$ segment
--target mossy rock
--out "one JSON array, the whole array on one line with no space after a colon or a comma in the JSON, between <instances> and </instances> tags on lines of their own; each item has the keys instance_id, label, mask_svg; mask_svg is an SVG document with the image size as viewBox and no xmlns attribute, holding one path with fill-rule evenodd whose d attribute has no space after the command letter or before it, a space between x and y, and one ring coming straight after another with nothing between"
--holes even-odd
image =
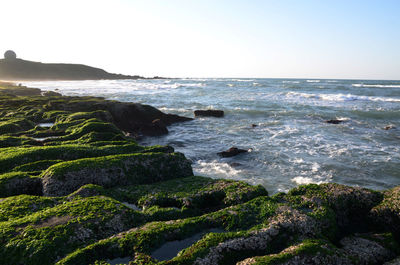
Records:
<instances>
[{"instance_id":1,"label":"mossy rock","mask_svg":"<svg viewBox=\"0 0 400 265\"><path fill-rule=\"evenodd\" d=\"M5 198L0 201L0 222L10 221L14 219L19 219L45 209L51 208L63 202L63 198L45 197L41 196L25 195L19 195L17 196L12 196Z\"/></svg>"},{"instance_id":2,"label":"mossy rock","mask_svg":"<svg viewBox=\"0 0 400 265\"><path fill-rule=\"evenodd\" d=\"M384 198L382 202L378 205L372 209L369 215L369 219L378 229L392 232L400 242L400 186L384 192Z\"/></svg>"},{"instance_id":3,"label":"mossy rock","mask_svg":"<svg viewBox=\"0 0 400 265\"><path fill-rule=\"evenodd\" d=\"M193 175L190 162L181 154L177 153L139 153L137 154L128 154L122 155L106 156L95 158L86 158L57 164L51 167L43 173L43 193L47 196L59 196L66 195L76 190L86 184L95 184L107 187L138 184L152 183L170 179L184 177Z\"/></svg>"},{"instance_id":4,"label":"mossy rock","mask_svg":"<svg viewBox=\"0 0 400 265\"><path fill-rule=\"evenodd\" d=\"M25 172L40 171L45 170L49 167L53 165L64 161L62 160L42 160L40 161L36 161L34 162L21 165L14 168L13 171L21 171Z\"/></svg>"},{"instance_id":5,"label":"mossy rock","mask_svg":"<svg viewBox=\"0 0 400 265\"><path fill-rule=\"evenodd\" d=\"M237 265L280 265L287 264L285 265L294 264L320 265L341 264L353 264L351 259L342 255L335 246L328 241L319 239L308 239L288 247L276 254L273 254L262 256L251 257L237 263Z\"/></svg>"},{"instance_id":6,"label":"mossy rock","mask_svg":"<svg viewBox=\"0 0 400 265\"><path fill-rule=\"evenodd\" d=\"M21 218L15 218L11 220L13 221L0 223L0 230L2 231L0 243L0 264L24 264L28 265L47 264L53 264L60 258L80 247L87 245L91 242L99 240L128 229L136 224L143 224L143 218L141 214L134 211L116 201L109 198L101 197L90 197L88 198L77 198L73 200L57 204L53 207L43 209L27 215Z\"/></svg>"},{"instance_id":7,"label":"mossy rock","mask_svg":"<svg viewBox=\"0 0 400 265\"><path fill-rule=\"evenodd\" d=\"M0 148L13 147L22 146L26 146L30 145L32 146L36 146L40 145L40 143L31 138L27 137L23 137L7 136L0 136Z\"/></svg>"},{"instance_id":8,"label":"mossy rock","mask_svg":"<svg viewBox=\"0 0 400 265\"><path fill-rule=\"evenodd\" d=\"M10 134L21 131L25 131L34 128L35 126L33 122L29 120L22 118L13 118L15 119L11 119L0 121L0 134Z\"/></svg>"},{"instance_id":9,"label":"mossy rock","mask_svg":"<svg viewBox=\"0 0 400 265\"><path fill-rule=\"evenodd\" d=\"M0 173L6 172L18 166L38 161L47 160L71 160L89 157L94 157L118 154L124 154L144 151L147 149L134 143L130 143L123 145L107 145L103 146L83 145L72 144L70 145L45 146L29 147L22 147L6 148L0 149Z\"/></svg>"},{"instance_id":10,"label":"mossy rock","mask_svg":"<svg viewBox=\"0 0 400 265\"><path fill-rule=\"evenodd\" d=\"M51 122L55 122L58 117L60 117L67 116L70 112L62 110L54 110L50 111L47 111L42 114L42 119L45 121Z\"/></svg>"},{"instance_id":11,"label":"mossy rock","mask_svg":"<svg viewBox=\"0 0 400 265\"><path fill-rule=\"evenodd\" d=\"M113 119L111 115L108 111L102 110L96 110L98 111L88 112L76 112L69 115L64 115L59 117L56 121L56 123L63 123L70 122L78 120L86 120L95 118L104 122L107 122L112 123Z\"/></svg>"},{"instance_id":12,"label":"mossy rock","mask_svg":"<svg viewBox=\"0 0 400 265\"><path fill-rule=\"evenodd\" d=\"M21 194L40 195L42 194L42 182L40 178L31 176L27 173L23 172L11 172L0 175L0 197L7 197Z\"/></svg>"},{"instance_id":13,"label":"mossy rock","mask_svg":"<svg viewBox=\"0 0 400 265\"><path fill-rule=\"evenodd\" d=\"M350 231L363 231L368 228L369 223L366 221L370 210L381 202L383 195L379 192L368 189L358 187L354 187L333 183L329 183L320 185L312 184L300 186L289 191L287 195L283 198L293 206L306 211L311 208L328 207L334 211L337 224L340 230L345 234Z\"/></svg>"}]
</instances>

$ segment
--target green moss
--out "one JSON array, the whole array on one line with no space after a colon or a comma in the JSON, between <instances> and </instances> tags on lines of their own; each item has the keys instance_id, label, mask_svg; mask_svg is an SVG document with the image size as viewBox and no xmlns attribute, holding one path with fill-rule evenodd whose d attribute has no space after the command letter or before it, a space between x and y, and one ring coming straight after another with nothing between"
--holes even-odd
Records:
<instances>
[{"instance_id":1,"label":"green moss","mask_svg":"<svg viewBox=\"0 0 400 265\"><path fill-rule=\"evenodd\" d=\"M230 239L249 235L249 231L234 231L237 230L248 229L255 225L265 222L269 217L273 216L278 205L272 201L269 197L259 197L246 203L234 206L201 216L164 222L151 222L137 229L133 229L118 236L97 242L84 248L80 249L61 260L56 264L82 264L94 262L96 258L105 260L117 257L131 256L132 250L136 253L140 253L149 254L167 241L182 240L200 232L213 228L220 228L224 230L231 230L234 232L214 233L208 234L200 241L191 247L184 251L176 258L168 262L168 264L193 264L194 260L207 254L210 248Z\"/></svg>"},{"instance_id":2,"label":"green moss","mask_svg":"<svg viewBox=\"0 0 400 265\"><path fill-rule=\"evenodd\" d=\"M41 180L35 177L30 176L27 172L11 172L0 175L0 197L5 197L17 195L22 194L41 195L42 191L41 190Z\"/></svg>"},{"instance_id":3,"label":"green moss","mask_svg":"<svg viewBox=\"0 0 400 265\"><path fill-rule=\"evenodd\" d=\"M46 208L21 218L14 218L7 222L0 223L0 229L2 232L0 240L0 264L53 264L57 257L63 256L77 248L84 245L119 232L135 225L143 222L141 214L133 211L119 203L111 199L103 197L91 197L87 198L78 198L71 201L65 201L50 208Z\"/></svg>"},{"instance_id":4,"label":"green moss","mask_svg":"<svg viewBox=\"0 0 400 265\"><path fill-rule=\"evenodd\" d=\"M13 169L13 171L22 171L26 172L39 171L45 170L49 167L53 165L64 161L62 160L40 160L42 161L37 161L18 166Z\"/></svg>"},{"instance_id":5,"label":"green moss","mask_svg":"<svg viewBox=\"0 0 400 265\"><path fill-rule=\"evenodd\" d=\"M62 116L61 116L57 119L57 123L62 123L74 121L79 120L86 120L93 119L93 118L101 120L105 122L109 122L113 119L112 118L111 114L107 111L103 110L96 110L98 111L88 112L76 112L71 114L67 116L66 115Z\"/></svg>"},{"instance_id":6,"label":"green moss","mask_svg":"<svg viewBox=\"0 0 400 265\"><path fill-rule=\"evenodd\" d=\"M0 134L10 134L21 131L25 131L34 128L35 126L33 122L23 118L13 118L15 119L11 119L0 121Z\"/></svg>"},{"instance_id":7,"label":"green moss","mask_svg":"<svg viewBox=\"0 0 400 265\"><path fill-rule=\"evenodd\" d=\"M43 174L44 183L49 183L44 186L44 194L53 195L53 196L61 193L65 195L76 190L82 185L91 183L98 184L108 187L119 185L126 185L152 183L175 178L179 178L193 175L190 163L181 153L135 153L133 154L128 154L79 159L77 160L60 163L53 166L46 170ZM62 190L59 190L61 184Z\"/></svg>"},{"instance_id":8,"label":"green moss","mask_svg":"<svg viewBox=\"0 0 400 265\"><path fill-rule=\"evenodd\" d=\"M35 212L43 210L47 208L51 208L63 201L59 198L52 198L39 196L25 195L20 195L16 196L10 197L3 199L0 203L0 222L8 221L30 215Z\"/></svg>"},{"instance_id":9,"label":"green moss","mask_svg":"<svg viewBox=\"0 0 400 265\"><path fill-rule=\"evenodd\" d=\"M132 143L125 145L108 145L99 147L88 145L71 145L49 146L27 147L6 148L0 149L0 172L6 172L17 166L38 161L47 160L70 160L88 157L95 157L107 155L131 153L134 152L139 152L146 149L137 145L137 144Z\"/></svg>"},{"instance_id":10,"label":"green moss","mask_svg":"<svg viewBox=\"0 0 400 265\"><path fill-rule=\"evenodd\" d=\"M254 257L255 262L250 264L268 265L272 265L283 264L289 261L297 256L313 256L317 254L328 255L326 256L333 255L338 255L335 251L337 248L333 245L327 241L318 239L307 239L298 244L287 249L278 254L274 254L260 257Z\"/></svg>"},{"instance_id":11,"label":"green moss","mask_svg":"<svg viewBox=\"0 0 400 265\"><path fill-rule=\"evenodd\" d=\"M42 118L44 121L55 122L58 117L61 117L66 116L70 113L68 111L60 110L51 110L53 111L48 111L43 113Z\"/></svg>"},{"instance_id":12,"label":"green moss","mask_svg":"<svg viewBox=\"0 0 400 265\"><path fill-rule=\"evenodd\" d=\"M31 138L25 137L6 136L0 136L0 148L13 147L29 145L31 145L36 146L34 145L39 145L39 143Z\"/></svg>"}]
</instances>

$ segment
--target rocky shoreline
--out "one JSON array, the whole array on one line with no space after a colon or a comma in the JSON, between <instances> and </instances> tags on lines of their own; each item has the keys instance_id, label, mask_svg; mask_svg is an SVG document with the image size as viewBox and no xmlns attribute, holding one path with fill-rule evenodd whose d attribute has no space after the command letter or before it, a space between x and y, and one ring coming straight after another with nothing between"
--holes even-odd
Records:
<instances>
[{"instance_id":1,"label":"rocky shoreline","mask_svg":"<svg viewBox=\"0 0 400 265\"><path fill-rule=\"evenodd\" d=\"M193 176L190 161L167 146L142 147L135 142L136 137L168 134L167 126L176 122L184 122L192 119L166 114L148 105L111 101L96 97L66 97L56 93L43 93L38 89L22 87L0 83L0 264L204 264L398 264L400 253L400 186L383 192L335 184L307 185L270 196L262 186L252 186L243 182ZM168 257L160 254L160 248L169 253Z\"/></svg>"}]
</instances>

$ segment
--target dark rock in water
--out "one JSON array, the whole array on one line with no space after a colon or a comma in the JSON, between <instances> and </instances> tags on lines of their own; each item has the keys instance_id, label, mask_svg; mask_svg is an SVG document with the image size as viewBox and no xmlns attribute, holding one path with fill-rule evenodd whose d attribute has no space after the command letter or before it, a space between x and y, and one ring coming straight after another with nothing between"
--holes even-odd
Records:
<instances>
[{"instance_id":1,"label":"dark rock in water","mask_svg":"<svg viewBox=\"0 0 400 265\"><path fill-rule=\"evenodd\" d=\"M147 105L138 104L132 103L126 103L114 102L106 105L106 107L113 117L116 125L121 129L128 132L139 132L145 135L153 136L157 135L168 134L167 126L177 122L189 121L193 119L171 114L166 114L151 106Z\"/></svg>"},{"instance_id":2,"label":"dark rock in water","mask_svg":"<svg viewBox=\"0 0 400 265\"><path fill-rule=\"evenodd\" d=\"M330 120L326 120L325 122L331 124L339 124L345 121L343 120L334 119Z\"/></svg>"},{"instance_id":3,"label":"dark rock in water","mask_svg":"<svg viewBox=\"0 0 400 265\"><path fill-rule=\"evenodd\" d=\"M119 129L132 135L142 134L151 136L165 134L169 132L165 129L164 130L162 124L168 126L174 123L193 120L194 119L171 114L166 114L151 106L137 103L131 103L102 100L99 98L92 98L85 100L66 101L62 102L52 101L46 106L48 110L60 110L78 112L91 112L100 110L108 112L110 117L107 121L115 124ZM153 123L157 119L161 121Z\"/></svg>"},{"instance_id":4,"label":"dark rock in water","mask_svg":"<svg viewBox=\"0 0 400 265\"><path fill-rule=\"evenodd\" d=\"M195 110L194 113L195 117L201 116L206 117L223 117L224 115L224 111L220 110Z\"/></svg>"},{"instance_id":5,"label":"dark rock in water","mask_svg":"<svg viewBox=\"0 0 400 265\"><path fill-rule=\"evenodd\" d=\"M256 124L252 124L251 127L254 128L258 127L258 125Z\"/></svg>"},{"instance_id":6,"label":"dark rock in water","mask_svg":"<svg viewBox=\"0 0 400 265\"><path fill-rule=\"evenodd\" d=\"M62 94L52 91L46 91L41 94L44 96L51 96L49 97L56 96L62 96Z\"/></svg>"},{"instance_id":7,"label":"dark rock in water","mask_svg":"<svg viewBox=\"0 0 400 265\"><path fill-rule=\"evenodd\" d=\"M395 129L397 128L393 125L388 125L383 128L385 130Z\"/></svg>"},{"instance_id":8,"label":"dark rock in water","mask_svg":"<svg viewBox=\"0 0 400 265\"><path fill-rule=\"evenodd\" d=\"M240 149L235 147L231 147L231 148L225 151L217 153L222 157L232 157L237 155L241 153L245 153L249 151L248 150Z\"/></svg>"},{"instance_id":9,"label":"dark rock in water","mask_svg":"<svg viewBox=\"0 0 400 265\"><path fill-rule=\"evenodd\" d=\"M168 130L165 124L159 119L155 119L151 124L147 124L145 125L141 128L141 132L143 135L152 136L158 136L166 134L168 134Z\"/></svg>"}]
</instances>

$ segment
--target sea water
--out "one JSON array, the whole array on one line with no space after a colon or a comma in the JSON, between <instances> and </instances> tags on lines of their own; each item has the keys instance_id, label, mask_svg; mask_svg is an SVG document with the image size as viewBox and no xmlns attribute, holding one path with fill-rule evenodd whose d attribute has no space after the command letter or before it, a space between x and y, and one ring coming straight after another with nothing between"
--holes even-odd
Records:
<instances>
[{"instance_id":1,"label":"sea water","mask_svg":"<svg viewBox=\"0 0 400 265\"><path fill-rule=\"evenodd\" d=\"M333 182L381 190L400 185L400 81L271 79L206 79L199 79L71 81L43 82L27 82L23 85L40 88L44 90L55 90L65 95L93 95L126 102L137 102L154 106L165 112L194 118L193 111L197 109L219 109L225 112L224 118L197 118L192 121L169 126L169 134L161 137L146 137L139 142L144 145L153 145L157 144L174 146L175 150L183 153L192 161L195 174L209 177L241 180L254 184L261 184L271 193L286 191L300 184ZM216 154L233 146L249 150L250 151L231 158L221 158ZM324 121L337 118L344 121L339 124L329 124ZM392 127L385 131L386 126Z\"/></svg>"}]
</instances>

